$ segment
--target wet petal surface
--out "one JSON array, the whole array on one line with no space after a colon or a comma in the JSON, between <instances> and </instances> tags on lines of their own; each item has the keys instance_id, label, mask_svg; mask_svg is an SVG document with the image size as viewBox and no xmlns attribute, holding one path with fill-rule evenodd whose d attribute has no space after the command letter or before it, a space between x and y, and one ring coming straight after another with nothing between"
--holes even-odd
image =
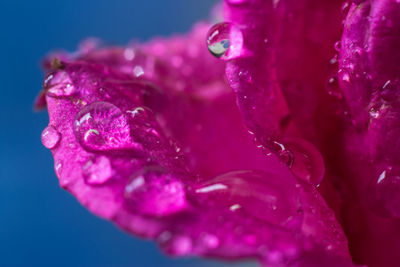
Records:
<instances>
[{"instance_id":1,"label":"wet petal surface","mask_svg":"<svg viewBox=\"0 0 400 267\"><path fill-rule=\"evenodd\" d=\"M346 157L344 162L349 174L349 182L354 189L354 195L347 201L359 202L357 207L349 207L346 213L348 223L347 227L351 246L358 261L368 263L372 266L397 266L397 260L396 252L399 248L398 242L388 240L395 240L400 233L398 228L399 218L398 194L399 160L398 156L400 129L400 119L398 93L399 68L397 62L400 55L398 50L400 27L400 21L397 16L400 11L400 4L395 1L365 1L360 3L352 5L344 25L344 33L341 41L339 78L349 112L350 122L344 134L344 150ZM353 210L358 209L358 221L354 220Z\"/></svg>"},{"instance_id":2,"label":"wet petal surface","mask_svg":"<svg viewBox=\"0 0 400 267\"><path fill-rule=\"evenodd\" d=\"M60 57L59 64L49 65L54 85L45 86L43 93L46 97L50 120L49 127L43 134L44 144L51 149L55 160L55 169L61 185L77 197L79 201L95 214L112 221L125 230L140 237L155 239L164 250L172 255L203 255L227 259L256 258L267 265L281 265L306 266L311 263L342 262L344 267L351 264L344 235L333 214L309 180L296 177L274 155L266 156L253 142L242 123L234 101L234 96L223 77L224 65L209 54L205 46L205 39L209 26L199 24L188 37L177 36L166 40L155 40L143 45L136 45L125 48L111 48L85 49L74 55ZM310 149L312 145L293 138L287 147L297 147L296 160L306 151L314 152L308 165L320 160L318 151ZM65 83L74 88L73 93L66 93ZM319 177L324 171L313 167ZM308 169L297 168L297 173L303 173ZM59 93L49 92L56 87Z\"/></svg>"}]
</instances>

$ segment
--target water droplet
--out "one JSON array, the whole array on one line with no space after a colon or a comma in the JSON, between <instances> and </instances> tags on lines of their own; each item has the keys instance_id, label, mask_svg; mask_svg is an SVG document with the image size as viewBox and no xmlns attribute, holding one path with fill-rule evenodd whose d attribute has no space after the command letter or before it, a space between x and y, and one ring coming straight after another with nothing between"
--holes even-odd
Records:
<instances>
[{"instance_id":1,"label":"water droplet","mask_svg":"<svg viewBox=\"0 0 400 267\"><path fill-rule=\"evenodd\" d=\"M379 117L379 109L378 109L374 107L372 107L369 111L370 117L375 119Z\"/></svg>"},{"instance_id":2,"label":"water droplet","mask_svg":"<svg viewBox=\"0 0 400 267\"><path fill-rule=\"evenodd\" d=\"M41 140L43 144L46 148L51 149L55 147L59 142L61 137L60 133L58 132L56 128L50 125L44 129L41 136Z\"/></svg>"},{"instance_id":3,"label":"water droplet","mask_svg":"<svg viewBox=\"0 0 400 267\"><path fill-rule=\"evenodd\" d=\"M133 68L133 73L135 77L139 77L143 75L144 75L144 71L142 67L138 65Z\"/></svg>"},{"instance_id":4,"label":"water droplet","mask_svg":"<svg viewBox=\"0 0 400 267\"><path fill-rule=\"evenodd\" d=\"M85 180L88 184L94 185L98 185L106 183L112 177L113 173L113 171L110 160L105 156L96 156L86 162L82 169Z\"/></svg>"},{"instance_id":5,"label":"water droplet","mask_svg":"<svg viewBox=\"0 0 400 267\"><path fill-rule=\"evenodd\" d=\"M85 149L95 151L102 151L128 149L141 149L140 145L134 142L133 141L130 135L130 128L126 118L122 111L111 103L101 102L95 102L86 106L76 115L74 125L74 132L76 137L79 142Z\"/></svg>"},{"instance_id":6,"label":"water droplet","mask_svg":"<svg viewBox=\"0 0 400 267\"><path fill-rule=\"evenodd\" d=\"M238 57L243 53L242 49L243 45L243 36L241 31L235 26L231 23L226 22L222 22L215 25L209 30L207 37L207 44L208 48L212 55L216 57L221 59L226 60L232 59Z\"/></svg>"},{"instance_id":7,"label":"water droplet","mask_svg":"<svg viewBox=\"0 0 400 267\"><path fill-rule=\"evenodd\" d=\"M58 178L61 178L61 176L63 165L61 161L60 160L56 160L54 165L56 174Z\"/></svg>"},{"instance_id":8,"label":"water droplet","mask_svg":"<svg viewBox=\"0 0 400 267\"><path fill-rule=\"evenodd\" d=\"M43 86L46 91L47 95L54 97L64 97L69 96L75 93L76 89L69 75L66 71L62 70L58 70L58 71L50 73L45 77Z\"/></svg>"},{"instance_id":9,"label":"water droplet","mask_svg":"<svg viewBox=\"0 0 400 267\"><path fill-rule=\"evenodd\" d=\"M339 70L339 72L338 72L341 76L342 81L348 83L350 83L350 77L349 73L343 70Z\"/></svg>"},{"instance_id":10,"label":"water droplet","mask_svg":"<svg viewBox=\"0 0 400 267\"><path fill-rule=\"evenodd\" d=\"M322 156L318 150L314 145L307 141L303 139L299 138L285 138L284 141L287 150L291 151L293 158L293 163L291 167L291 171L295 176L299 178L307 181L311 183L316 186L318 186L322 180L324 176L325 172L325 165Z\"/></svg>"},{"instance_id":11,"label":"water droplet","mask_svg":"<svg viewBox=\"0 0 400 267\"><path fill-rule=\"evenodd\" d=\"M268 173L260 171L238 171L227 173L216 177L195 188L194 191L194 199L203 207L211 206L214 209L221 209L221 211L225 209L230 212L244 212L251 216L266 222L281 226L293 226L298 227L301 220L298 211L301 205L298 196L293 178L289 175L278 176L277 174Z\"/></svg>"},{"instance_id":12,"label":"water droplet","mask_svg":"<svg viewBox=\"0 0 400 267\"><path fill-rule=\"evenodd\" d=\"M292 167L294 159L294 156L292 152L286 148L286 147L283 143L276 141L273 142L274 147L273 148L273 152L277 153L277 154L281 160L283 162L290 168Z\"/></svg>"},{"instance_id":13,"label":"water droplet","mask_svg":"<svg viewBox=\"0 0 400 267\"><path fill-rule=\"evenodd\" d=\"M156 216L164 216L176 213L183 210L187 207L186 195L183 183L171 174L167 173L159 167L152 167L147 168L133 176L130 182L125 186L125 198L129 207L136 211L142 212L147 215Z\"/></svg>"},{"instance_id":14,"label":"water droplet","mask_svg":"<svg viewBox=\"0 0 400 267\"><path fill-rule=\"evenodd\" d=\"M134 60L134 59L136 55L135 50L131 47L129 47L125 49L124 52L124 57L127 61L131 61Z\"/></svg>"},{"instance_id":15,"label":"water droplet","mask_svg":"<svg viewBox=\"0 0 400 267\"><path fill-rule=\"evenodd\" d=\"M150 109L142 106L143 107L137 107L133 110L128 110L127 112L129 120L132 130L131 132L134 139L148 149L155 151L162 148L165 140L164 138L162 129L159 126L156 119L155 113Z\"/></svg>"}]
</instances>

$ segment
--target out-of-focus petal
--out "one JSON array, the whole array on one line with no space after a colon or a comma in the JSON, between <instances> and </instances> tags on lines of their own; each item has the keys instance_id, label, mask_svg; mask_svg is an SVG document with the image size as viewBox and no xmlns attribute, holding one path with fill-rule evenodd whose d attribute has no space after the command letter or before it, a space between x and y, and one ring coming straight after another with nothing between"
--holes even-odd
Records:
<instances>
[{"instance_id":1,"label":"out-of-focus petal","mask_svg":"<svg viewBox=\"0 0 400 267\"><path fill-rule=\"evenodd\" d=\"M400 167L398 152L400 148L400 118L399 85L400 71L398 63L400 56L399 48L400 42L400 21L398 15L400 11L400 5L398 1L382 0L384 1L364 1L359 4L353 4L345 22L344 34L341 42L340 61L340 83L348 109L349 119L343 139L345 156L343 163L349 175L348 180L353 189L352 197L346 201L358 204L349 205L346 212L347 230L352 250L357 261L367 263L373 266L396 266L398 262L397 252L400 248L397 240L400 235L399 227L400 207L399 193Z\"/></svg>"},{"instance_id":2,"label":"out-of-focus petal","mask_svg":"<svg viewBox=\"0 0 400 267\"><path fill-rule=\"evenodd\" d=\"M155 239L166 252L173 255L203 255L227 259L254 258L272 266L322 264L337 262L351 266L345 237L333 214L314 187L292 175L285 166L277 161L274 156L267 157L255 147L241 123L239 114L235 109L234 97L221 75L224 66L202 50L207 27L198 27L190 37L176 37L166 41L157 40L138 47L85 50L65 58L51 68L45 79L44 88L50 119L49 126L42 132L42 142L53 152L56 173L62 187L74 194L81 203L94 213L112 221L125 230L141 237ZM191 51L197 47L198 51L192 59ZM182 45L190 42L192 46Z\"/></svg>"}]
</instances>

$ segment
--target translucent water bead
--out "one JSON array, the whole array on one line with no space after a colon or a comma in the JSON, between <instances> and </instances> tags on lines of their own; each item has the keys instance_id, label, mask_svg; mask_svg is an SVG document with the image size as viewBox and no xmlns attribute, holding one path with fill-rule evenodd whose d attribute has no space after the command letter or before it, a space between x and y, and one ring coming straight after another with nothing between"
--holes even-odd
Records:
<instances>
[{"instance_id":1,"label":"translucent water bead","mask_svg":"<svg viewBox=\"0 0 400 267\"><path fill-rule=\"evenodd\" d=\"M207 35L207 40L206 40L208 48L211 54L216 57L223 60L229 60L240 56L243 52L243 36L241 31L236 26L231 23L227 22L223 22L215 25L210 29Z\"/></svg>"}]
</instances>

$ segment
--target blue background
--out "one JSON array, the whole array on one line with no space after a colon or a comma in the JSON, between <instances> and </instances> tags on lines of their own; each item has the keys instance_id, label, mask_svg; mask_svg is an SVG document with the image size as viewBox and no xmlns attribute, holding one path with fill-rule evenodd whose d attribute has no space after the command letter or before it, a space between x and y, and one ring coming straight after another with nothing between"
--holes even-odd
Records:
<instances>
[{"instance_id":1,"label":"blue background","mask_svg":"<svg viewBox=\"0 0 400 267\"><path fill-rule=\"evenodd\" d=\"M40 60L47 52L57 48L64 48L72 52L81 40L89 36L99 37L109 44L125 44L134 37L144 41L154 35L166 35L176 32L187 32L193 23L202 18L206 18L216 0L141 0L120 0L116 1L98 0L71 0L65 1L51 0L0 0L1 61L0 66L0 233L0 266L227 266L219 263L190 259L172 260L161 254L153 243L139 240L122 232L111 224L94 216L87 211L71 196L60 188L53 169L53 162L50 152L41 145L40 136L48 121L47 112L37 113L32 110L33 100L40 89L43 75L39 67Z\"/></svg>"}]
</instances>

